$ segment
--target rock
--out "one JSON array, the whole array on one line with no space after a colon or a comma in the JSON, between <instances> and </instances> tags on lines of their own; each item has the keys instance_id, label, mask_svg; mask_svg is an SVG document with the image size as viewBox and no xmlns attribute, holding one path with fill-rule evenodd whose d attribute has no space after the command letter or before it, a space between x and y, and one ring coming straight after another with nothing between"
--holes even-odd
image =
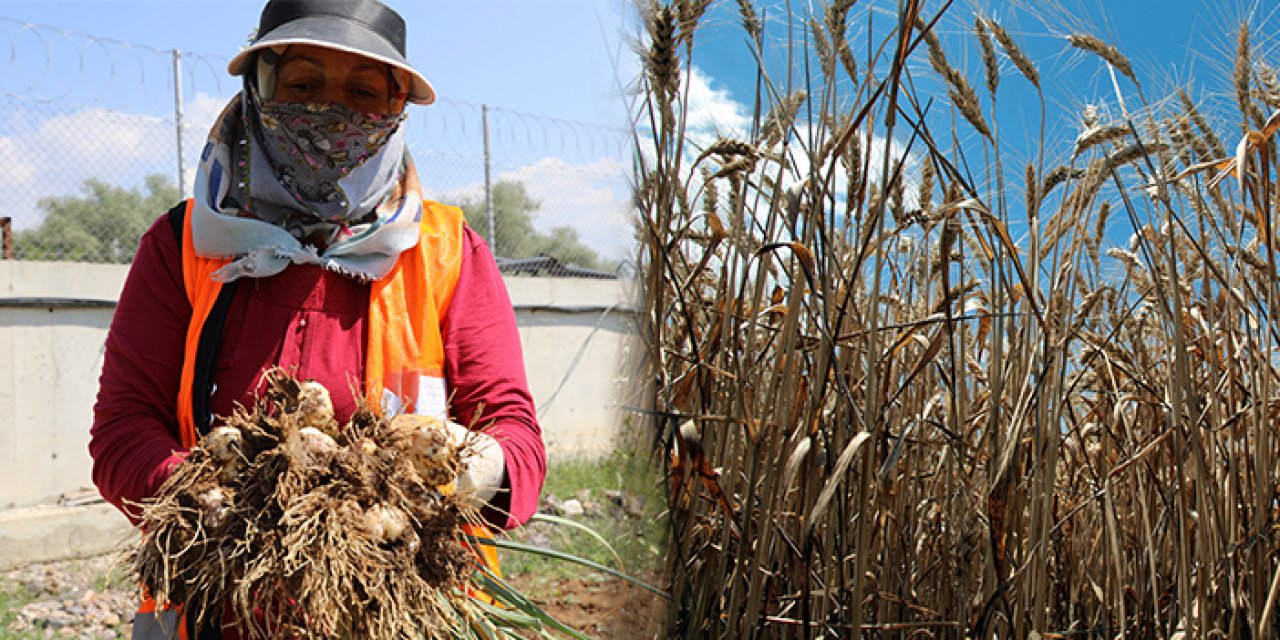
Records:
<instances>
[{"instance_id":1,"label":"rock","mask_svg":"<svg viewBox=\"0 0 1280 640\"><path fill-rule=\"evenodd\" d=\"M552 515L564 515L563 506L561 502L553 495L547 494L542 497L540 501L540 511Z\"/></svg>"},{"instance_id":2,"label":"rock","mask_svg":"<svg viewBox=\"0 0 1280 640\"><path fill-rule=\"evenodd\" d=\"M103 587L95 588L97 582L112 572L116 565L117 556L104 557L31 565L0 573L0 584L19 585L20 591L37 599L12 612L13 618L8 625L0 625L0 637L9 637L15 632L22 637L65 637L90 639L128 637L130 630L128 626L137 603L133 585L109 582Z\"/></svg>"},{"instance_id":3,"label":"rock","mask_svg":"<svg viewBox=\"0 0 1280 640\"><path fill-rule=\"evenodd\" d=\"M576 499L572 498L564 501L561 506L564 515L568 517L576 517L584 515L585 511L581 502Z\"/></svg>"},{"instance_id":4,"label":"rock","mask_svg":"<svg viewBox=\"0 0 1280 640\"><path fill-rule=\"evenodd\" d=\"M536 547L551 548L554 544L551 538L545 533L536 529L529 528L525 531L522 542Z\"/></svg>"}]
</instances>

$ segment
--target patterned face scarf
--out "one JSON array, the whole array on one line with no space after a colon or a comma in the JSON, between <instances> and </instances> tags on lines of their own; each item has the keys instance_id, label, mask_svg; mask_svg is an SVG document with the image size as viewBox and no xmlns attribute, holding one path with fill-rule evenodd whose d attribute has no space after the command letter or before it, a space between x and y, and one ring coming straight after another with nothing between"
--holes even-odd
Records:
<instances>
[{"instance_id":1,"label":"patterned face scarf","mask_svg":"<svg viewBox=\"0 0 1280 640\"><path fill-rule=\"evenodd\" d=\"M244 277L269 277L291 264L317 264L360 280L376 280L390 271L401 252L417 244L422 208L421 190L413 164L405 148L400 114L370 120L348 109L333 107L316 109L325 116L312 119L305 105L271 105L264 116L258 115L248 91L232 99L213 126L196 173L192 226L195 252L203 257L235 259L214 275L217 280L228 281Z\"/></svg>"},{"instance_id":2,"label":"patterned face scarf","mask_svg":"<svg viewBox=\"0 0 1280 640\"><path fill-rule=\"evenodd\" d=\"M385 115L358 112L338 103L282 103L261 99L252 82L246 82L241 113L241 147L236 149L245 183L243 208L259 218L283 227L296 237L326 245L337 241L352 225L367 222L374 209L385 199L399 178L405 149L402 114Z\"/></svg>"},{"instance_id":3,"label":"patterned face scarf","mask_svg":"<svg viewBox=\"0 0 1280 640\"><path fill-rule=\"evenodd\" d=\"M385 195L384 189L392 182L387 171L391 160L403 154L403 136L396 135L406 114L363 113L338 103L285 103L262 100L250 83L244 124L276 183L293 199L290 203L269 202L293 210L295 215L285 217L314 223L343 225L359 220L369 212L368 202L370 195ZM250 158L250 198L254 197L253 180L264 172L255 170ZM275 195L272 190L264 190L263 195Z\"/></svg>"}]
</instances>

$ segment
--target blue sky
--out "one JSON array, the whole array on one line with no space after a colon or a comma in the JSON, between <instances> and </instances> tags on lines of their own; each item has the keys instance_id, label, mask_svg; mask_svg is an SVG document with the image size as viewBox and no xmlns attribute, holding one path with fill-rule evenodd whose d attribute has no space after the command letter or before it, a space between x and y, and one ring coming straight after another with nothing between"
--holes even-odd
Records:
<instances>
[{"instance_id":1,"label":"blue sky","mask_svg":"<svg viewBox=\"0 0 1280 640\"><path fill-rule=\"evenodd\" d=\"M537 221L543 228L568 223L614 257L627 252L630 156L625 135L637 65L631 46L635 30L630 0L391 0L409 24L409 58L433 81L442 99L438 106L411 111L411 144L432 195L446 201L477 194L481 182L479 104L490 104L495 176L523 180L544 204ZM0 207L16 213L18 225L35 223L35 201L48 194L74 192L84 178L97 176L135 186L147 172L173 171L164 151L122 155L106 168L94 158L164 140L164 119L173 117L171 68L166 50L183 50L186 156L195 157L209 122L238 85L224 73L225 60L247 41L261 7L261 0L0 0L0 92L21 98L0 119ZM958 1L939 27L955 63L977 74L977 52L969 32L975 5L1001 22L1033 57L1050 85L1049 131L1069 147L1085 104L1116 110L1114 92L1098 61L1068 47L1063 38L1069 32L1093 33L1118 46L1134 63L1149 99L1186 83L1203 99L1230 97L1229 69L1236 25L1246 17L1257 26L1255 48L1261 58L1276 52L1278 3L1273 0L1066 0L1059 2ZM715 0L696 39L693 120L706 123L702 136L741 127L751 111L755 79L734 0ZM1006 61L1000 97L1002 132L1014 159L1025 158L1030 145L1020 141L1039 127L1033 93ZM893 0L863 0L855 6L853 33L865 32L867 19L886 26ZM801 19L824 3L806 0L764 0L771 23L781 26L787 5ZM766 55L776 66L785 43L785 28L772 30ZM1135 87L1125 86L1126 99L1137 101Z\"/></svg>"},{"instance_id":2,"label":"blue sky","mask_svg":"<svg viewBox=\"0 0 1280 640\"><path fill-rule=\"evenodd\" d=\"M1045 149L1047 169L1068 161L1074 141L1083 130L1082 116L1087 107L1097 107L1103 126L1122 122L1121 102L1132 113L1148 105L1163 117L1175 109L1177 89L1186 88L1230 148L1241 136L1232 75L1237 30L1243 20L1251 25L1252 60L1275 67L1280 61L1280 1L1228 0L1219 3L1200 0L1052 0L1033 2L986 0L957 0L936 27L951 60L974 84L989 120L990 101L984 88L979 49L971 29L976 11L1000 22L1032 57L1039 70L1047 104ZM748 139L756 89L755 60L747 45L736 2L715 1L695 39L688 151L692 154L722 135ZM1008 211L1014 235L1026 232L1022 198L1023 168L1036 157L1040 115L1036 92L1001 53L1001 77L996 114L1010 194ZM802 0L760 0L766 11L765 68L776 83L785 83L788 37L801 48L811 10L820 16L825 2ZM867 0L856 3L850 18L850 38L858 62L867 60L868 40L877 45L896 19L897 0ZM1100 58L1070 47L1065 36L1090 33L1117 47L1132 62L1142 87L1121 78L1118 92ZM923 49L910 62L908 72L924 100L932 97L933 131L949 131L951 114L947 93L928 66ZM975 160L973 184L988 184L980 169L987 165L975 133L965 126L958 127L961 147ZM1128 221L1112 216L1107 237L1118 244L1129 240ZM804 84L802 57L793 58L792 76L798 87ZM895 146L907 142L906 127L899 126ZM805 132L803 110L797 130ZM928 2L927 7L936 10L942 2ZM801 175L808 169L799 165L794 175ZM951 141L940 140L945 152ZM984 190L981 197L995 203Z\"/></svg>"},{"instance_id":3,"label":"blue sky","mask_svg":"<svg viewBox=\"0 0 1280 640\"><path fill-rule=\"evenodd\" d=\"M1273 0L1071 0L1036 2L977 0L969 2L957 1L936 27L954 64L981 82L977 47L972 35L972 20L976 10L999 21L1032 57L1045 81L1050 117L1097 103L1116 105L1113 88L1098 59L1069 47L1064 37L1071 33L1091 33L1118 47L1132 61L1148 100L1158 99L1177 87L1190 87L1192 94L1206 99L1224 96L1231 91L1230 66L1235 50L1235 33L1242 19L1254 26L1253 43L1255 59L1270 61L1280 48L1280 3ZM755 90L754 62L746 45L736 2L714 2L698 35L693 62L719 97L750 109ZM819 14L825 3L805 0L767 0L759 2L771 27L766 34L765 59L775 79L784 77L787 35L786 7L791 7L792 31L797 39L804 37L805 21L811 10ZM857 2L850 18L856 59L864 60L868 28L880 34L892 23L896 1ZM1002 69L1001 103L1010 112L1001 119L1018 118L1035 103L1035 95L1006 60ZM926 69L923 52L915 59L921 70ZM1135 92L1126 100L1139 101L1132 85L1122 89ZM936 10L942 3L932 1L927 5ZM1050 124L1060 126L1072 123L1060 121ZM804 73L797 62L796 75Z\"/></svg>"},{"instance_id":4,"label":"blue sky","mask_svg":"<svg viewBox=\"0 0 1280 640\"><path fill-rule=\"evenodd\" d=\"M390 3L408 22L409 59L426 74L442 97L494 105L571 120L618 126L625 122L626 110L618 88L630 82L633 71L624 63L632 57L622 38L626 8L624 0L394 0ZM257 0L0 0L0 16L166 50L173 49L228 58L247 42L264 2Z\"/></svg>"},{"instance_id":5,"label":"blue sky","mask_svg":"<svg viewBox=\"0 0 1280 640\"><path fill-rule=\"evenodd\" d=\"M628 35L631 12L626 0L390 0L408 24L408 57L433 83L441 100L432 107L410 107L409 139L430 196L447 202L477 196L484 180L480 104L489 105L494 179L520 179L543 206L534 219L541 228L571 225L591 244L611 257L626 258L631 236L628 217L630 164L626 133L636 68ZM225 73L225 62L248 41L264 3L260 0L0 0L0 93L7 106L0 110L0 207L13 214L19 228L39 223L38 198L76 192L87 177L137 188L148 173L175 174L171 49L182 51L185 173L189 175L212 119L240 85Z\"/></svg>"}]
</instances>

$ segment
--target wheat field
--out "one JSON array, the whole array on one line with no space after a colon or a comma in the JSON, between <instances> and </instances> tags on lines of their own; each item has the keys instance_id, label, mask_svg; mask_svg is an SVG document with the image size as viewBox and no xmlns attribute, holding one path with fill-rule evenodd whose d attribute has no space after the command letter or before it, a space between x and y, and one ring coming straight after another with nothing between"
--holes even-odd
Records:
<instances>
[{"instance_id":1,"label":"wheat field","mask_svg":"<svg viewBox=\"0 0 1280 640\"><path fill-rule=\"evenodd\" d=\"M1223 42L1218 101L1143 75L1119 49L1083 27L1059 28L1058 49L1114 86L1119 109L1081 109L1075 131L1052 125L1070 105L1044 98L1055 68L1025 52L1017 31L972 6L910 0L866 7L851 0L829 0L783 14L737 0L732 28L759 65L743 71L758 87L749 129L702 142L689 136L689 82L710 0L649 0L643 4L641 105L637 117L636 193L657 442L669 462L671 634L678 637L1095 638L1280 638L1277 480L1280 400L1276 218L1278 74L1250 46L1260 37L1246 20ZM1002 130L1001 101L1019 101L1039 130ZM784 76L768 61L790 55Z\"/></svg>"}]
</instances>

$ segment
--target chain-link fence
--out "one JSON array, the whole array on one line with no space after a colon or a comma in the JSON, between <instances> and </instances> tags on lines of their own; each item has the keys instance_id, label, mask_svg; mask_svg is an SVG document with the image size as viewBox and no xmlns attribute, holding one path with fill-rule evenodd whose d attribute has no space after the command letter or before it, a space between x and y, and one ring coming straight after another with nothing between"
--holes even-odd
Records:
<instances>
[{"instance_id":1,"label":"chain-link fence","mask_svg":"<svg viewBox=\"0 0 1280 640\"><path fill-rule=\"evenodd\" d=\"M211 124L239 87L239 79L225 74L226 57L159 49L0 18L0 38L7 38L10 54L8 67L0 63L0 223L5 259L129 262L140 236L154 218L191 190L195 165ZM405 127L427 198L465 206L470 224L490 241L499 257L518 258L546 255L588 268L615 270L628 262L633 231L630 226L629 137L626 130L526 113L516 108L442 98L432 107L412 107Z\"/></svg>"}]
</instances>

